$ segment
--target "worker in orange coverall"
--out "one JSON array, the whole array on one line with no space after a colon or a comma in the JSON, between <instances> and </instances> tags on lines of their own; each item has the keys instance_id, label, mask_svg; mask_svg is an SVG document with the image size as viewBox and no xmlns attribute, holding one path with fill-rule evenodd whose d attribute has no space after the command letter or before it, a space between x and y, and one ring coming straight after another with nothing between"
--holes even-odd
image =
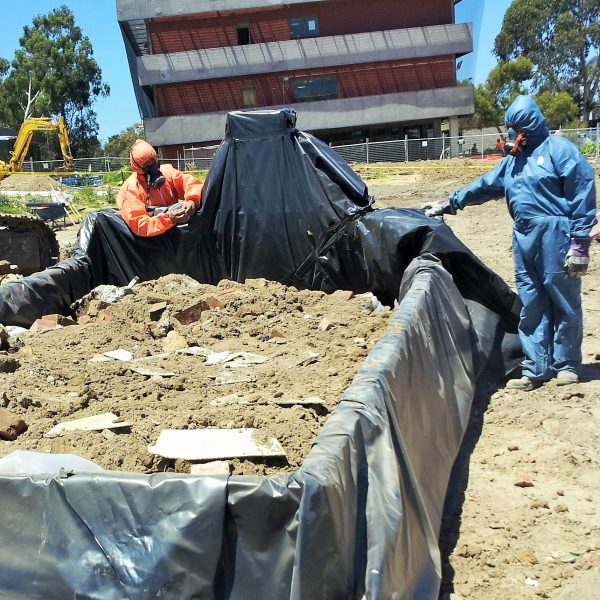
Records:
<instances>
[{"instance_id":1,"label":"worker in orange coverall","mask_svg":"<svg viewBox=\"0 0 600 600\"><path fill-rule=\"evenodd\" d=\"M199 179L179 171L169 164L159 165L157 153L151 145L143 140L137 140L133 145L130 152L130 162L134 171L122 185L117 197L117 205L123 218L133 233L142 237L150 237L162 234L176 225L187 223L199 208L201 192L203 184Z\"/></svg>"}]
</instances>

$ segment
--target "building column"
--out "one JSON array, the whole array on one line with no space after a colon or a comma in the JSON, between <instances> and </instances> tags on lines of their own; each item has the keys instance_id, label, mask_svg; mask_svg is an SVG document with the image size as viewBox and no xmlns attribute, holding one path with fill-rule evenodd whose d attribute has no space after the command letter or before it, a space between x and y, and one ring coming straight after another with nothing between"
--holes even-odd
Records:
<instances>
[{"instance_id":1,"label":"building column","mask_svg":"<svg viewBox=\"0 0 600 600\"><path fill-rule=\"evenodd\" d=\"M454 116L455 117L449 117L449 133L450 137L451 157L458 157L461 149L457 142L459 135L459 121L458 117Z\"/></svg>"}]
</instances>

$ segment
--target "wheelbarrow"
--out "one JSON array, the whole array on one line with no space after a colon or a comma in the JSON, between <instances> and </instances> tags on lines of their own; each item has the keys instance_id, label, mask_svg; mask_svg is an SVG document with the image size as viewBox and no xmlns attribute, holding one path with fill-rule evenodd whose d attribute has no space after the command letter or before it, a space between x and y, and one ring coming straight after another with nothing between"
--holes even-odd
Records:
<instances>
[{"instance_id":1,"label":"wheelbarrow","mask_svg":"<svg viewBox=\"0 0 600 600\"><path fill-rule=\"evenodd\" d=\"M66 218L68 215L67 209L65 203L59 202L27 202L26 205L29 209L40 217L45 222L49 221L52 227L54 227L59 219L63 219L63 226L66 226Z\"/></svg>"}]
</instances>

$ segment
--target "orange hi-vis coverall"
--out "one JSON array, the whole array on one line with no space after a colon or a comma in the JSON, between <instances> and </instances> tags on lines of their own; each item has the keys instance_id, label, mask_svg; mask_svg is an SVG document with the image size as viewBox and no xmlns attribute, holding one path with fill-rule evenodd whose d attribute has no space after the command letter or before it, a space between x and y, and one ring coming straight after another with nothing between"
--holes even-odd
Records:
<instances>
[{"instance_id":1,"label":"orange hi-vis coverall","mask_svg":"<svg viewBox=\"0 0 600 600\"><path fill-rule=\"evenodd\" d=\"M191 200L199 206L203 182L189 174L182 173L167 163L158 167L166 180L160 189L150 188L149 201L147 207L147 184L145 175L140 172L133 172L123 184L118 194L116 202L122 216L134 234L143 237L149 237L159 235L172 228L175 224L168 213L154 215L150 214L153 208L170 206L180 201Z\"/></svg>"}]
</instances>

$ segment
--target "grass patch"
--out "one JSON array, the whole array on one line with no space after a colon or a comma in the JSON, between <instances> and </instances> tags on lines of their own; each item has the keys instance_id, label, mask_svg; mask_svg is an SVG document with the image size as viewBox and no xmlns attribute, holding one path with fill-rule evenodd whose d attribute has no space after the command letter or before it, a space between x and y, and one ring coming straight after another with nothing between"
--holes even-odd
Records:
<instances>
[{"instance_id":1,"label":"grass patch","mask_svg":"<svg viewBox=\"0 0 600 600\"><path fill-rule=\"evenodd\" d=\"M102 181L103 185L121 185L133 171L129 168L125 168L118 171L112 171L103 175Z\"/></svg>"},{"instance_id":2,"label":"grass patch","mask_svg":"<svg viewBox=\"0 0 600 600\"><path fill-rule=\"evenodd\" d=\"M0 213L14 215L23 215L29 212L27 208L24 203L17 199L12 198L2 194L0 194Z\"/></svg>"},{"instance_id":3,"label":"grass patch","mask_svg":"<svg viewBox=\"0 0 600 600\"><path fill-rule=\"evenodd\" d=\"M79 210L98 210L110 207L114 207L115 203L115 193L110 189L102 191L92 187L85 187L76 191L73 196L73 205Z\"/></svg>"}]
</instances>

